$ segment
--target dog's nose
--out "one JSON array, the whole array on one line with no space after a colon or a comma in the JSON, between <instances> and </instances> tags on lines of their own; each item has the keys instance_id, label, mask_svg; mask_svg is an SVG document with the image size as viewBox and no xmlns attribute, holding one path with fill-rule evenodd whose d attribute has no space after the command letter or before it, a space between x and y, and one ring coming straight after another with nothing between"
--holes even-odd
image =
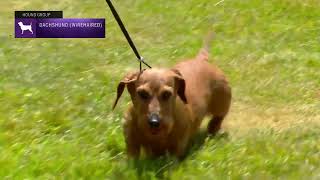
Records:
<instances>
[{"instance_id":1,"label":"dog's nose","mask_svg":"<svg viewBox=\"0 0 320 180\"><path fill-rule=\"evenodd\" d=\"M151 128L158 128L160 125L160 120L159 115L158 115L154 113L149 117L149 124Z\"/></svg>"}]
</instances>

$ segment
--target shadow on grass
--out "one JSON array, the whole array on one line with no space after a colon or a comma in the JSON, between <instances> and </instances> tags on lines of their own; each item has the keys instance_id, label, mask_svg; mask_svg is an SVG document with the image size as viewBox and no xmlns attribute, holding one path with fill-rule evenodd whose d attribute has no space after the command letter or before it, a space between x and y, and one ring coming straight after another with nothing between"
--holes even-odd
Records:
<instances>
[{"instance_id":1,"label":"shadow on grass","mask_svg":"<svg viewBox=\"0 0 320 180\"><path fill-rule=\"evenodd\" d=\"M202 129L197 133L191 141L190 145L187 152L186 151L186 156L182 161L191 156L197 154L200 149L201 151L201 149L205 143L205 142L210 141L217 141L215 142L222 140L227 140L229 136L230 135L226 132L219 132L215 135L211 135L207 133L208 132Z\"/></svg>"},{"instance_id":2,"label":"shadow on grass","mask_svg":"<svg viewBox=\"0 0 320 180\"><path fill-rule=\"evenodd\" d=\"M225 132L219 133L214 136L212 136L208 135L206 131L202 130L203 131L199 131L191 141L191 142L185 156L181 159L178 159L174 157L168 155L157 158L149 159L151 158L146 158L138 160L134 160L130 162L133 167L136 171L137 174L140 179L146 179L159 178L164 179L162 178L167 178L170 173L170 171L176 168L182 163L189 158L190 158L198 153L201 149L205 143L205 142L213 140L216 141L224 140L228 139L228 133Z\"/></svg>"}]
</instances>

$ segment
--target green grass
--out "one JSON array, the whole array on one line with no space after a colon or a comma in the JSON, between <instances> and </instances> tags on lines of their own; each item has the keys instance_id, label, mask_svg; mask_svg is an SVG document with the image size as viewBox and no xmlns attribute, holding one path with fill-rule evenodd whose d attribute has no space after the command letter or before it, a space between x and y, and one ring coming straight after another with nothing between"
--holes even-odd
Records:
<instances>
[{"instance_id":1,"label":"green grass","mask_svg":"<svg viewBox=\"0 0 320 180\"><path fill-rule=\"evenodd\" d=\"M117 83L127 72L139 69L133 55L104 1L95 2L87 0L80 1L52 0L44 2L39 0L25 1L0 1L0 177L10 179L151 179L161 178L170 179L320 179L320 20L320 4L318 0L245 0L241 1L195 0L175 1L147 0L130 0L114 2L130 33L142 54L152 66L170 67L181 59L194 56L201 46L202 38L210 28L215 30L216 38L212 47L212 61L225 71L233 90L233 101L231 111L224 124L228 136L220 135L214 138L205 138L202 146L194 146L185 160L179 163L174 158L162 158L154 160L127 161L125 153L125 147L121 124L124 112L129 103L128 95L122 98L115 111L111 111ZM64 17L75 18L95 18L106 17L107 39L13 39L13 10L64 10Z\"/></svg>"}]
</instances>

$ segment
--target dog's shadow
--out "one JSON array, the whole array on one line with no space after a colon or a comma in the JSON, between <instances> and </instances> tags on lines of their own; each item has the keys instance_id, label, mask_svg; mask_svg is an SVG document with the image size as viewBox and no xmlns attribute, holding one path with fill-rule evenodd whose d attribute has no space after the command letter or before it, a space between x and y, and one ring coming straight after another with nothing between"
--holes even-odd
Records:
<instances>
[{"instance_id":1,"label":"dog's shadow","mask_svg":"<svg viewBox=\"0 0 320 180\"><path fill-rule=\"evenodd\" d=\"M133 166L136 171L137 174L140 179L144 179L161 178L161 179L166 178L169 172L176 168L182 163L189 158L191 158L199 152L205 143L205 142L210 141L219 141L223 139L224 140L228 139L228 133L224 132L217 133L217 134L213 136L208 134L205 130L200 130L194 137L192 140L184 157L180 159L174 158L176 157L168 156L168 155L157 158L150 159L146 158L137 160L133 160L130 164Z\"/></svg>"},{"instance_id":2,"label":"dog's shadow","mask_svg":"<svg viewBox=\"0 0 320 180\"><path fill-rule=\"evenodd\" d=\"M208 134L206 130L202 129L200 129L200 131L196 133L191 142L184 158L179 161L183 161L189 157L193 155L195 155L200 151L204 144L208 141L214 141L216 142L222 140L228 140L229 136L230 135L226 132L222 131L223 132L218 132L217 134L213 135Z\"/></svg>"}]
</instances>

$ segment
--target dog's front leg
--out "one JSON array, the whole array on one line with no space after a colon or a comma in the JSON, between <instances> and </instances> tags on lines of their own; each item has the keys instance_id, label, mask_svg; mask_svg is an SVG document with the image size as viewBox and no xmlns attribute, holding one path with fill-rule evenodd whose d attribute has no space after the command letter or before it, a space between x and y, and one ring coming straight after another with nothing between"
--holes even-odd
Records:
<instances>
[{"instance_id":1,"label":"dog's front leg","mask_svg":"<svg viewBox=\"0 0 320 180\"><path fill-rule=\"evenodd\" d=\"M124 132L126 145L126 148L128 156L134 158L138 158L140 154L140 149L141 145L136 136L132 130L130 126L128 126L124 128Z\"/></svg>"},{"instance_id":2,"label":"dog's front leg","mask_svg":"<svg viewBox=\"0 0 320 180\"><path fill-rule=\"evenodd\" d=\"M132 109L129 109L129 110L125 116L125 120L126 119L123 126L126 145L126 148L128 156L134 158L138 158L140 155L141 144L137 133L136 121L136 117L133 112Z\"/></svg>"},{"instance_id":3,"label":"dog's front leg","mask_svg":"<svg viewBox=\"0 0 320 180\"><path fill-rule=\"evenodd\" d=\"M189 136L185 136L181 138L176 141L176 143L172 144L171 148L169 150L170 154L174 155L178 158L180 159L184 158L186 151L189 141Z\"/></svg>"},{"instance_id":4,"label":"dog's front leg","mask_svg":"<svg viewBox=\"0 0 320 180\"><path fill-rule=\"evenodd\" d=\"M130 138L128 139L126 139L127 153L129 157L135 158L139 158L140 152L140 145L135 144L134 140L133 142Z\"/></svg>"}]
</instances>

